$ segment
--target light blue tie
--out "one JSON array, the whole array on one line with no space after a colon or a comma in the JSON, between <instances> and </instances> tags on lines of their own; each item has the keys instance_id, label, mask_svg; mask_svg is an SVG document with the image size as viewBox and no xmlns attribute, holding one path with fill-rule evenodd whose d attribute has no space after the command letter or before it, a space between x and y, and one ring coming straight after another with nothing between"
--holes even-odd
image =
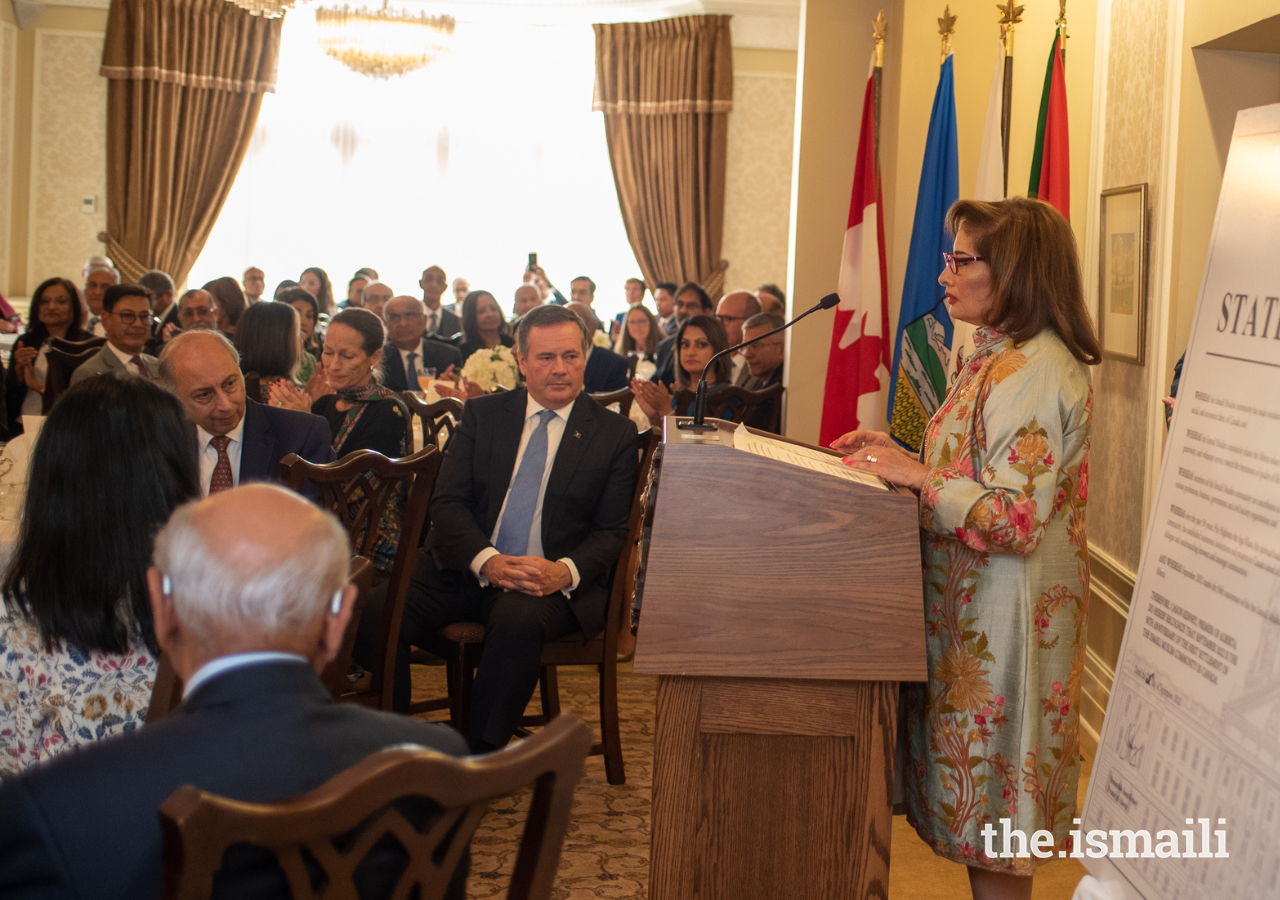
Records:
<instances>
[{"instance_id":1,"label":"light blue tie","mask_svg":"<svg viewBox=\"0 0 1280 900\"><path fill-rule=\"evenodd\" d=\"M551 409L538 412L539 422L530 436L520 465L511 485L495 545L500 554L519 556L526 554L547 458L548 446L548 423L556 414Z\"/></svg>"},{"instance_id":2,"label":"light blue tie","mask_svg":"<svg viewBox=\"0 0 1280 900\"><path fill-rule=\"evenodd\" d=\"M415 360L418 355L417 352L410 352L408 356L407 378L408 390L414 391L419 389L419 383L418 374L416 369Z\"/></svg>"}]
</instances>

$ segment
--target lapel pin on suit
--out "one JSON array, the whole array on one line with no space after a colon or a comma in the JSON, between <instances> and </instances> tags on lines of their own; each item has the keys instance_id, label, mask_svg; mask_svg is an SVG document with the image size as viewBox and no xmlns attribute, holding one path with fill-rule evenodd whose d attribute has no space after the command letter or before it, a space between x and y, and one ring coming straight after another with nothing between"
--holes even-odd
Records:
<instances>
[{"instance_id":1,"label":"lapel pin on suit","mask_svg":"<svg viewBox=\"0 0 1280 900\"><path fill-rule=\"evenodd\" d=\"M573 435L575 439L580 439L581 435L580 431L575 431Z\"/></svg>"}]
</instances>

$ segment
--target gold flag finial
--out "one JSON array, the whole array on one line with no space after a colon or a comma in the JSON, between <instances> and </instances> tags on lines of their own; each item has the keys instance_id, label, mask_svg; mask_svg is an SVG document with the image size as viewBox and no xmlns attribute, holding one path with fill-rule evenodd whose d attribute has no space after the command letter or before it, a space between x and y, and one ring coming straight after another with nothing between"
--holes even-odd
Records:
<instances>
[{"instance_id":1,"label":"gold flag finial","mask_svg":"<svg viewBox=\"0 0 1280 900\"><path fill-rule=\"evenodd\" d=\"M1004 6L997 5L1000 15L998 22L1001 28L1001 40L1004 47L1005 56L1013 56L1013 41L1015 26L1020 23L1025 6L1017 4L1016 0L1009 0Z\"/></svg>"},{"instance_id":2,"label":"gold flag finial","mask_svg":"<svg viewBox=\"0 0 1280 900\"><path fill-rule=\"evenodd\" d=\"M884 43L887 35L888 23L882 8L873 21L873 35L875 42L875 64L877 68L883 68L883 55Z\"/></svg>"},{"instance_id":3,"label":"gold flag finial","mask_svg":"<svg viewBox=\"0 0 1280 900\"><path fill-rule=\"evenodd\" d=\"M944 64L951 51L950 40L955 31L955 23L958 17L951 14L948 4L944 11L944 16L937 19L939 26L939 33L942 37L942 45L941 60Z\"/></svg>"},{"instance_id":4,"label":"gold flag finial","mask_svg":"<svg viewBox=\"0 0 1280 900\"><path fill-rule=\"evenodd\" d=\"M1068 37L1067 32L1066 7L1067 0L1059 0L1060 14L1056 21L1061 36L1065 39Z\"/></svg>"}]
</instances>

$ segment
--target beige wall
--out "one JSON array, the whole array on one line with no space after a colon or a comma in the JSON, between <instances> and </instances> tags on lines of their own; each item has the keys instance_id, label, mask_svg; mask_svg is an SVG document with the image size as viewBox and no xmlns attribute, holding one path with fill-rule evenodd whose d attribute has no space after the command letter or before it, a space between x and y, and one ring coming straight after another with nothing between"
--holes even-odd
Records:
<instances>
[{"instance_id":1,"label":"beige wall","mask_svg":"<svg viewBox=\"0 0 1280 900\"><path fill-rule=\"evenodd\" d=\"M865 81L872 46L870 21L884 4L807 0L803 17L798 151L793 202L793 291L802 309L836 288ZM939 11L925 4L899 2L885 8L890 27L882 89L881 158L892 326L895 332L928 122L939 73L940 49L936 20ZM957 18L954 46L961 196L972 195L999 35L993 3L976 0L957 0L949 5ZM1055 4L1029 4L1016 33L1009 194L1026 194L1045 65L1053 38ZM1072 224L1083 242L1088 201L1088 166L1091 130L1095 12L1092 6L1076 3L1070 10L1067 73L1072 169ZM830 315L813 317L794 329L789 360L787 434L809 442L817 439L831 323Z\"/></svg>"},{"instance_id":2,"label":"beige wall","mask_svg":"<svg viewBox=\"0 0 1280 900\"><path fill-rule=\"evenodd\" d=\"M786 279L796 81L797 55L794 51L738 48L734 52L734 108L729 117L726 169L725 223L722 256L730 264L726 274L726 291L741 287L752 290L764 283L784 284Z\"/></svg>"},{"instance_id":3,"label":"beige wall","mask_svg":"<svg viewBox=\"0 0 1280 900\"><path fill-rule=\"evenodd\" d=\"M95 235L105 228L105 143L106 81L98 75L107 10L51 5L21 30L15 29L11 3L0 7L0 93L12 103L12 128L7 127L6 100L0 100L0 177L6 181L0 192L0 244L0 290L8 296L24 296L41 280L56 274L78 279L85 258L104 252ZM97 211L91 215L80 211L80 198L88 193L97 197ZM13 46L12 66L6 69L6 44Z\"/></svg>"}]
</instances>

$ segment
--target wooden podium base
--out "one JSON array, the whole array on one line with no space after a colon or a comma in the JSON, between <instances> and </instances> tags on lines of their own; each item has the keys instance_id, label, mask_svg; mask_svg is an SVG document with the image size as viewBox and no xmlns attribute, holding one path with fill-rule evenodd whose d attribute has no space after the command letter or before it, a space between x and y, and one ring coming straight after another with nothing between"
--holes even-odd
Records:
<instances>
[{"instance_id":1,"label":"wooden podium base","mask_svg":"<svg viewBox=\"0 0 1280 900\"><path fill-rule=\"evenodd\" d=\"M653 900L735 900L747 898L886 898L888 893L894 748L898 683L888 681L836 681L660 676L657 695L649 897Z\"/></svg>"}]
</instances>

